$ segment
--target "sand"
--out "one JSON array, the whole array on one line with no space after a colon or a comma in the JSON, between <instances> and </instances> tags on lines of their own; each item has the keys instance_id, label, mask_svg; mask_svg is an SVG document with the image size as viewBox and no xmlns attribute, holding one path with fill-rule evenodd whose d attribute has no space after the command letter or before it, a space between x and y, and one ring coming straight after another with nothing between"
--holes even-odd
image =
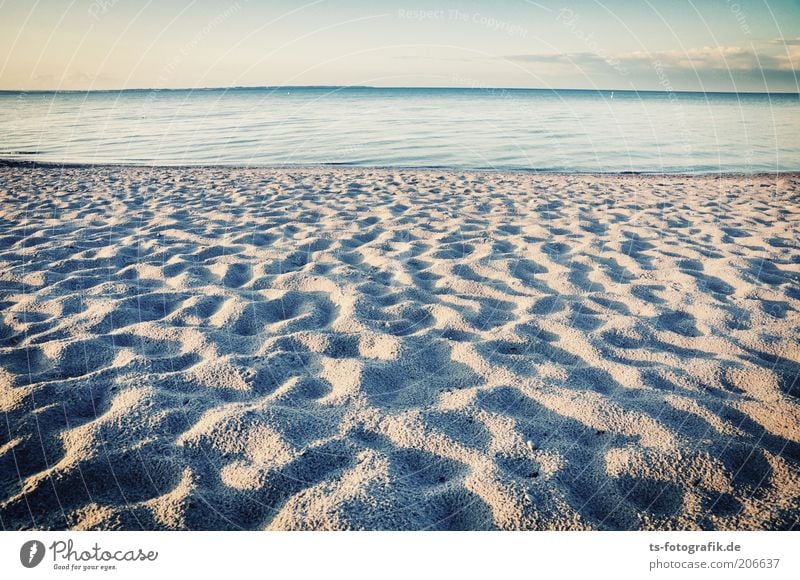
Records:
<instances>
[{"instance_id":1,"label":"sand","mask_svg":"<svg viewBox=\"0 0 800 580\"><path fill-rule=\"evenodd\" d=\"M787 529L800 525L800 248L800 176L607 176L360 169L66 168L0 166L0 413L0 519L3 529Z\"/></svg>"}]
</instances>

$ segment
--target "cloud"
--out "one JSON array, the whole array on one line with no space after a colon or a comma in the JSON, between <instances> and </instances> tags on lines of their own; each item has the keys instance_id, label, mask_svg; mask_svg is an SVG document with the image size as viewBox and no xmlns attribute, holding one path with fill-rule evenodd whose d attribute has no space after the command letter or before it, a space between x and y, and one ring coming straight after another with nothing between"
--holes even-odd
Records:
<instances>
[{"instance_id":1,"label":"cloud","mask_svg":"<svg viewBox=\"0 0 800 580\"><path fill-rule=\"evenodd\" d=\"M535 64L560 65L571 65L578 68L591 67L595 67L599 65L605 65L617 69L620 73L625 74L628 72L621 61L614 55L610 55L600 52L595 53L591 52L579 52L575 53L524 54L507 55L502 57L504 60Z\"/></svg>"},{"instance_id":2,"label":"cloud","mask_svg":"<svg viewBox=\"0 0 800 580\"><path fill-rule=\"evenodd\" d=\"M759 53L749 48L739 47L703 47L689 49L684 51L631 52L618 55L619 60L633 66L654 66L657 62L664 70L709 71L749 71L766 69L787 70L793 70L792 63L783 55L776 55L763 52Z\"/></svg>"},{"instance_id":3,"label":"cloud","mask_svg":"<svg viewBox=\"0 0 800 580\"><path fill-rule=\"evenodd\" d=\"M604 62L602 57L598 54L585 52L579 53L564 53L542 54L521 54L509 55L502 57L507 60L524 62L539 63L581 63Z\"/></svg>"},{"instance_id":4,"label":"cloud","mask_svg":"<svg viewBox=\"0 0 800 580\"><path fill-rule=\"evenodd\" d=\"M466 62L484 59L486 57L449 57L425 55L398 55L391 58L398 60L416 61L455 62Z\"/></svg>"},{"instance_id":5,"label":"cloud","mask_svg":"<svg viewBox=\"0 0 800 580\"><path fill-rule=\"evenodd\" d=\"M757 51L750 47L732 46L701 47L684 50L656 51L637 51L608 54L600 52L588 52L505 55L502 59L535 64L555 64L576 66L580 68L591 67L604 63L618 69L624 69L635 72L644 72L658 68L664 71L680 72L715 73L725 72L736 73L759 73L763 71L780 71L788 73L796 73L800 60L800 40L782 43L787 49L778 52L773 48ZM765 44L776 45L773 40Z\"/></svg>"},{"instance_id":6,"label":"cloud","mask_svg":"<svg viewBox=\"0 0 800 580\"><path fill-rule=\"evenodd\" d=\"M776 45L795 46L800 46L800 38L791 39L781 38L776 38L767 42L770 44Z\"/></svg>"}]
</instances>

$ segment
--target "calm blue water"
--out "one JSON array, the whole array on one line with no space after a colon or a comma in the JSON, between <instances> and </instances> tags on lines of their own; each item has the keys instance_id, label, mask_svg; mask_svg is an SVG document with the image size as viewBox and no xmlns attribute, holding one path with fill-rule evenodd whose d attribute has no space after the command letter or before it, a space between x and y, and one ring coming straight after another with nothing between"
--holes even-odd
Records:
<instances>
[{"instance_id":1,"label":"calm blue water","mask_svg":"<svg viewBox=\"0 0 800 580\"><path fill-rule=\"evenodd\" d=\"M546 170L553 171L742 172L800 170L800 97L796 95L674 94L574 91L474 89L266 88L75 93L0 93L0 158L46 162L153 164L228 164L241 165L328 164Z\"/></svg>"}]
</instances>

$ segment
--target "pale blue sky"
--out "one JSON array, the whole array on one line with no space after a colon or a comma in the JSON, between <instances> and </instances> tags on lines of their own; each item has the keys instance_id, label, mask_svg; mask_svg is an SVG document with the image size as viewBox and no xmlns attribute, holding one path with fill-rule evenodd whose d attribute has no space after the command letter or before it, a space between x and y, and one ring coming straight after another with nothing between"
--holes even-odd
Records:
<instances>
[{"instance_id":1,"label":"pale blue sky","mask_svg":"<svg viewBox=\"0 0 800 580\"><path fill-rule=\"evenodd\" d=\"M800 3L792 0L678 0L534 1L402 0L313 0L306 2L239 0L151 0L0 0L0 89L93 89L284 85L325 85L428 86L773 91L799 92L796 71L800 62Z\"/></svg>"}]
</instances>

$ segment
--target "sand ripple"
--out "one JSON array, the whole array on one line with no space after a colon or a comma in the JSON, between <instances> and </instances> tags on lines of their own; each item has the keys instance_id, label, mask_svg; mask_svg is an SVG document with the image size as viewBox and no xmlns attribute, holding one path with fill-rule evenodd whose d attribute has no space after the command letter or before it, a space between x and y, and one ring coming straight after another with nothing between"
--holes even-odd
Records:
<instances>
[{"instance_id":1,"label":"sand ripple","mask_svg":"<svg viewBox=\"0 0 800 580\"><path fill-rule=\"evenodd\" d=\"M787 529L797 526L800 509L800 248L798 176L585 176L353 169L271 170L267 169L27 168L0 167L0 412L0 521L3 529L496 529Z\"/></svg>"}]
</instances>

